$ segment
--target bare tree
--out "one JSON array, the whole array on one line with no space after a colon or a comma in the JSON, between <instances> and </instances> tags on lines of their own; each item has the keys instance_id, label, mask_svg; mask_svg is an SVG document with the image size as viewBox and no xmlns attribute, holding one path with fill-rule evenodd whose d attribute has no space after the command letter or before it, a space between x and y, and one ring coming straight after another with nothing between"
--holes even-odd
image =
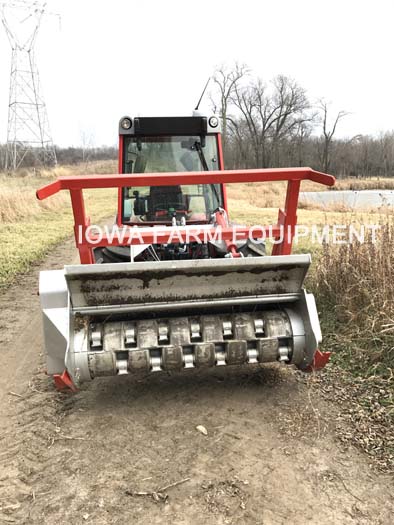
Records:
<instances>
[{"instance_id":1,"label":"bare tree","mask_svg":"<svg viewBox=\"0 0 394 525\"><path fill-rule=\"evenodd\" d=\"M321 162L322 168L325 173L328 173L330 167L331 157L330 158L333 137L336 131L339 121L343 118L349 114L344 111L339 111L336 116L333 123L332 127L329 127L328 122L328 113L329 105L325 100L320 100L318 106L322 114L322 131L323 143L321 153Z\"/></svg>"},{"instance_id":2,"label":"bare tree","mask_svg":"<svg viewBox=\"0 0 394 525\"><path fill-rule=\"evenodd\" d=\"M252 83L246 86L235 84L231 100L233 104L239 111L248 131L246 139L250 141L254 150L255 166L267 167L272 163L279 165L279 148L281 141L295 134L300 125L311 121L313 117L307 111L310 107L304 90L293 80L282 75L275 78L272 82L270 88L259 78ZM235 127L239 126L239 122L231 120L231 124Z\"/></svg>"},{"instance_id":3,"label":"bare tree","mask_svg":"<svg viewBox=\"0 0 394 525\"><path fill-rule=\"evenodd\" d=\"M290 142L290 146L292 150L292 155L290 155L290 164L295 164L300 167L306 165L305 158L305 146L311 134L312 128L311 123L314 119L314 113L311 116L311 121L305 122L307 121L298 122L294 130L294 133Z\"/></svg>"},{"instance_id":4,"label":"bare tree","mask_svg":"<svg viewBox=\"0 0 394 525\"><path fill-rule=\"evenodd\" d=\"M393 174L394 154L394 132L381 132L378 137L378 142L379 146L378 151L378 157L381 161L382 167L381 171L383 176L387 177Z\"/></svg>"},{"instance_id":5,"label":"bare tree","mask_svg":"<svg viewBox=\"0 0 394 525\"><path fill-rule=\"evenodd\" d=\"M230 120L231 126L238 137L242 137L242 141L248 141L253 151L255 166L264 165L264 158L265 132L264 119L260 119L263 122L259 122L259 109L261 110L265 104L265 87L260 79L246 86L234 85L234 92L231 96L231 102L241 114L241 118L235 118ZM244 134L239 135L242 128Z\"/></svg>"},{"instance_id":6,"label":"bare tree","mask_svg":"<svg viewBox=\"0 0 394 525\"><path fill-rule=\"evenodd\" d=\"M220 101L219 106L219 114L222 120L222 127L223 147L225 150L227 135L227 130L228 110L230 103L231 97L235 88L235 87L240 80L249 73L248 65L235 63L234 67L222 66L217 69L213 77L214 82L218 89ZM217 109L216 103L214 104L215 112ZM210 99L214 102L212 98Z\"/></svg>"},{"instance_id":7,"label":"bare tree","mask_svg":"<svg viewBox=\"0 0 394 525\"><path fill-rule=\"evenodd\" d=\"M297 84L294 80L279 74L273 81L274 87L273 98L276 109L274 123L274 127L272 139L272 147L274 155L274 163L279 166L279 149L281 141L293 137L302 126L306 128L308 123L312 122L314 118L313 114L309 113L310 105L304 89Z\"/></svg>"}]
</instances>

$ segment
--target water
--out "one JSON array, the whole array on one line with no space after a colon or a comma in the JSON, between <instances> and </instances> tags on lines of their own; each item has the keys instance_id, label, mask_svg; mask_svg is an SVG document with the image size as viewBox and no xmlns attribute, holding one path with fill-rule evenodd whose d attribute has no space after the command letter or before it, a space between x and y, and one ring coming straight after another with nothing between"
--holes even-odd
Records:
<instances>
[{"instance_id":1,"label":"water","mask_svg":"<svg viewBox=\"0 0 394 525\"><path fill-rule=\"evenodd\" d=\"M361 190L357 191L353 190L345 190L341 191L304 192L300 192L300 201L314 203L324 207L332 205L341 205L353 209L357 209L389 207L394 207L394 190Z\"/></svg>"}]
</instances>

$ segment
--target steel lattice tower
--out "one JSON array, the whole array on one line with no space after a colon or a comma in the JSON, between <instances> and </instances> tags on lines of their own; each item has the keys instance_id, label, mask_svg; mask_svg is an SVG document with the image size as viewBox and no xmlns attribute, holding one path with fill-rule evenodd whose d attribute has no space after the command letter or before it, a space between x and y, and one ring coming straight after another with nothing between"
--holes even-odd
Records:
<instances>
[{"instance_id":1,"label":"steel lattice tower","mask_svg":"<svg viewBox=\"0 0 394 525\"><path fill-rule=\"evenodd\" d=\"M7 140L5 163L5 168L14 170L18 168L25 159L30 163L35 163L48 166L56 164L56 154L50 130L45 102L41 93L38 71L34 59L34 46L42 18L45 13L46 3L23 0L10 0L0 5L2 22L12 49L9 96Z\"/></svg>"}]
</instances>

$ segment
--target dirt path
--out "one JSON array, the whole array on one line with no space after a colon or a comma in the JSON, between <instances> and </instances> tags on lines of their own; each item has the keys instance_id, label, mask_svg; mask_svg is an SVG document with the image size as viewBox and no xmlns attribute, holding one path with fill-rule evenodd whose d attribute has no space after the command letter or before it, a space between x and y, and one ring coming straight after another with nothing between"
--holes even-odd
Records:
<instances>
[{"instance_id":1,"label":"dirt path","mask_svg":"<svg viewBox=\"0 0 394 525\"><path fill-rule=\"evenodd\" d=\"M96 380L72 397L57 393L43 372L41 322L37 289L39 265L0 297L0 341L1 363L0 390L0 523L140 524L351 524L392 524L394 484L389 477L372 470L366 456L351 448L345 451L335 438L335 426L340 408L321 400L317 386L291 370L274 367L262 369L223 369L202 373L146 376L137 380L127 376ZM72 262L75 252L70 241L45 260L41 268L59 267L59 261ZM129 495L125 492L157 492L159 488L182 480L188 480L162 491L169 497L165 503L159 495ZM207 437L195 429L198 424L207 428Z\"/></svg>"}]
</instances>

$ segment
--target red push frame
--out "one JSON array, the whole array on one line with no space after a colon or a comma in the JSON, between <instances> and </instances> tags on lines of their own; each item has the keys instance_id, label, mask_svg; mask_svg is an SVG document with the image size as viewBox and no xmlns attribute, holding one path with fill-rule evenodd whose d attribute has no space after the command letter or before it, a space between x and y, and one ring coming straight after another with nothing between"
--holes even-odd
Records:
<instances>
[{"instance_id":1,"label":"red push frame","mask_svg":"<svg viewBox=\"0 0 394 525\"><path fill-rule=\"evenodd\" d=\"M254 169L242 170L228 170L201 172L193 172L91 175L61 177L36 191L37 199L43 200L63 190L69 190L74 218L74 233L82 264L94 264L93 248L100 246L114 246L140 244L142 239L143 244L178 242L172 228L168 226L156 227L154 229L144 228L136 238L131 228L121 241L116 236L109 238L105 234L99 239L93 235L86 235L86 231L90 224L90 219L86 216L83 194L84 189L111 188L121 188L127 186L146 186L148 180L150 186L156 186L204 184L222 184L231 183L288 181L284 208L279 210L278 221L275 226L262 226L254 230L253 238L270 237L279 239L280 230L284 229L286 233L281 241L273 245L272 255L287 255L291 253L293 239L297 222L297 209L301 180L309 180L329 187L335 184L335 177L305 167L301 168ZM233 240L235 234L237 239L247 239L250 234L250 227L230 227L223 221L217 212L217 221L221 228L221 238L226 242L228 250L234 256L238 256ZM186 237L201 241L206 238L207 231L197 227L190 228L177 228L177 233L182 240ZM209 233L214 236L216 227L212 226Z\"/></svg>"}]
</instances>

